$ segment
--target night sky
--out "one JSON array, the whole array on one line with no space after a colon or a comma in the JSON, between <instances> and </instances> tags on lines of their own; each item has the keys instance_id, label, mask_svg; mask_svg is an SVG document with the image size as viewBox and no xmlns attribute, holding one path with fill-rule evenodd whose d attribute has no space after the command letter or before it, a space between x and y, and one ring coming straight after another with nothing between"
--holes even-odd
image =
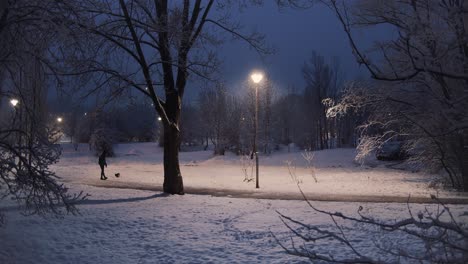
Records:
<instances>
[{"instance_id":1,"label":"night sky","mask_svg":"<svg viewBox=\"0 0 468 264\"><path fill-rule=\"evenodd\" d=\"M359 67L353 56L346 36L339 21L327 7L318 4L307 10L288 9L280 11L273 1L266 1L265 6L251 7L239 13L239 19L245 26L245 30L254 29L265 34L267 43L275 48L275 53L263 59L244 42L240 40L232 42L226 42L221 49L220 58L224 58L223 73L227 85L232 88L239 87L248 77L251 69L262 69L269 75L278 89L282 90L291 85L299 90L304 88L305 84L301 71L301 67L314 50L319 54L330 60L334 57L338 57L343 80L369 76L364 67ZM375 29L369 33L355 32L361 46L369 48L375 39L388 38L389 30Z\"/></svg>"},{"instance_id":2,"label":"night sky","mask_svg":"<svg viewBox=\"0 0 468 264\"><path fill-rule=\"evenodd\" d=\"M219 79L225 82L227 88L234 93L241 90L253 69L262 70L267 74L279 93L286 91L288 87L294 87L298 92L306 86L301 71L304 62L311 57L313 50L330 62L334 56L340 61L340 77L342 81L369 77L368 73L364 67L357 64L349 46L349 43L340 23L330 9L323 5L317 4L310 8L301 10L288 8L280 10L274 1L267 1L261 6L250 6L242 10L231 8L233 19L240 21L244 27L242 32L247 33L255 30L265 35L267 45L274 48L275 53L263 58L244 41L239 39L232 41L230 34L225 34L225 41L218 49L218 56L223 62ZM389 38L392 32L388 29L375 27L364 31L354 31L353 33L360 47L370 48L375 40ZM192 80L188 81L184 102L195 102L198 93L205 83ZM57 98L53 89L50 94L52 101ZM86 100L88 103L95 100L91 98ZM214 18L217 13L213 13Z\"/></svg>"}]
</instances>

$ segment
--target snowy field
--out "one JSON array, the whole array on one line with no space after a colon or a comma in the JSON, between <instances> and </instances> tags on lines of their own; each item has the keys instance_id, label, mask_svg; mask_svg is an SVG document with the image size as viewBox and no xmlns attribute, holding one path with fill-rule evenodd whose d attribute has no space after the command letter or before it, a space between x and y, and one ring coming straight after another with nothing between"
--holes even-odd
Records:
<instances>
[{"instance_id":1,"label":"snowy field","mask_svg":"<svg viewBox=\"0 0 468 264\"><path fill-rule=\"evenodd\" d=\"M308 163L302 156L303 152L298 151L289 153L287 151L277 152L269 156L260 156L260 189L255 189L255 181L244 182L246 175L243 169L247 169L248 177L255 177L252 159L245 159L228 152L223 156L213 156L211 151L180 152L181 169L184 180L184 185L188 193L216 192L223 196L230 194L245 197L260 197L290 199L302 199L295 184L299 181L302 189L310 198L321 200L348 201L350 197L358 201L365 201L368 196L371 201L378 199L393 201L405 201L410 194L412 198L426 198L433 194L443 197L458 197L457 193L428 188L435 176L387 168L392 163L373 161L366 165L359 164L354 161L355 149L333 149L315 152L311 163L315 168L314 173L307 167ZM78 152L74 151L70 145L63 145L63 156L58 164L52 167L64 182L103 186L125 187L149 190L161 190L163 179L162 150L154 143L141 143L137 144L121 144L116 147L116 157L107 159L108 167L105 172L109 178L106 182L99 179L100 171L96 157L89 152L87 145L81 145ZM121 173L121 178L114 177L114 173ZM290 169L295 175L294 180L291 176ZM287 164L288 160L291 164L289 170Z\"/></svg>"},{"instance_id":2,"label":"snowy field","mask_svg":"<svg viewBox=\"0 0 468 264\"><path fill-rule=\"evenodd\" d=\"M108 159L108 181L100 181L97 158L89 154L86 146L80 146L80 152L73 151L70 146L64 146L64 153L60 162L53 168L74 191L83 190L91 196L79 206L80 214L59 219L22 216L16 206L5 200L1 206L6 214L6 223L0 230L0 263L303 263L307 260L287 255L274 238L273 234L285 243L289 243L292 235L280 220L277 211L309 224L325 227L333 226L330 217L313 211L304 201L235 198L238 193L252 190L252 194L262 193L266 196L294 198L298 191L296 183L291 179L284 161L291 160L297 164L296 178L302 182L301 187L309 194L317 193L324 196L333 197L337 195L355 197L368 195L373 197L386 196L405 197L409 195L423 197L437 191L428 187L429 181L426 175L385 168L386 163L375 163L372 167L355 164L352 157L354 149L322 151L315 154L316 177L318 182L313 179L300 153L277 153L269 157L261 157L261 190L254 190L254 182L245 183L239 156L212 157L211 152L193 152L181 153L181 167L187 189L208 191L219 188L225 190L226 197L190 194L182 196L167 196L158 191L147 191L130 189L135 186L141 189L161 186L163 180L162 169L162 152L153 144L121 144L117 148L117 157ZM354 215L361 204L364 208L364 213L390 221L408 217L407 204L398 203L313 202L319 208ZM347 231L347 235L365 254L396 262L393 258L373 247L375 241L393 241L403 248L412 248L415 252L423 246L405 240L403 236L384 237L376 230L362 229L351 223L343 224L354 227L354 231ZM453 214L462 223L468 222L468 205L450 205ZM337 257L345 253L335 243L323 245L329 253ZM411 204L412 211L435 210L437 205ZM100 184L109 186L118 185L119 189L91 186ZM110 175L118 171L122 175L119 179ZM446 192L447 197L457 194Z\"/></svg>"},{"instance_id":3,"label":"snowy field","mask_svg":"<svg viewBox=\"0 0 468 264\"><path fill-rule=\"evenodd\" d=\"M279 237L281 241L288 243L291 235L280 220L275 210L302 220L307 223L322 226L333 226L330 218L314 212L302 201L291 201L212 197L205 195L165 196L160 193L144 191L75 186L77 188L85 188L92 196L80 207L81 216L67 216L63 219L44 219L36 216L24 217L14 210L7 211L7 225L0 229L0 263L301 263L307 260L287 255L277 243L271 233ZM397 203L385 204L368 204L364 205L368 213L387 220L391 220L408 216L406 205ZM316 202L315 205L323 209L351 214L355 214L359 203ZM388 239L370 230L357 230L346 234L357 244L367 241ZM454 205L451 210L463 221L468 221L468 207L461 205ZM365 244L361 248L366 255L384 257L383 253ZM330 253L338 256L344 252L334 244L327 244ZM405 248L418 246L407 243L400 237L393 237L394 241ZM422 210L423 205L413 205L413 211Z\"/></svg>"}]
</instances>

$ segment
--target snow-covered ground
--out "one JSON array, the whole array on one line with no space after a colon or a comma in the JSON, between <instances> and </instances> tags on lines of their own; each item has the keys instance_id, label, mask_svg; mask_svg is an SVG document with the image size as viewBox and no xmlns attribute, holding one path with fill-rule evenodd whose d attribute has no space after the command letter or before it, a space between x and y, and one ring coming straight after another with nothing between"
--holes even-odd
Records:
<instances>
[{"instance_id":1,"label":"snow-covered ground","mask_svg":"<svg viewBox=\"0 0 468 264\"><path fill-rule=\"evenodd\" d=\"M248 176L255 176L252 160L245 158L243 162L240 157L228 152L225 156L213 156L212 151L180 152L181 170L188 193L201 193L195 190L215 189L222 194L237 192L242 192L244 196L282 198L300 198L296 182L299 181L302 189L310 198L341 201L340 197L365 197L369 196L386 197L392 198L399 197L405 201L410 194L412 198L421 197L427 197L431 194L437 194L441 197L452 197L458 194L429 188L430 183L434 176L425 174L386 168L389 163L374 161L371 166L358 164L354 161L355 149L334 149L315 152L312 163L315 168L314 178L306 160L302 156L303 152L277 152L269 156L260 156L260 189L255 189L255 181L246 182L243 168L247 168ZM96 157L90 154L87 145L80 146L79 151L75 152L70 145L63 145L63 156L60 162L53 168L65 182L120 187L128 186L141 189L160 190L163 180L162 149L157 147L156 143L140 143L138 144L120 144L115 148L117 157L107 159L109 165L106 171L109 179L104 182L99 180L100 171ZM296 177L292 178L287 165L287 161L291 162L290 168L294 173ZM122 176L118 178L113 176L117 171ZM248 163L253 166L244 166Z\"/></svg>"},{"instance_id":2,"label":"snow-covered ground","mask_svg":"<svg viewBox=\"0 0 468 264\"><path fill-rule=\"evenodd\" d=\"M49 219L45 220L37 217L23 217L15 213L8 214L8 223L0 232L2 238L0 242L0 263L199 263L274 262L281 263L293 259L282 253L269 233L281 227L270 201L258 200L223 198L212 198L208 196L191 195L166 197L158 193L127 190L101 189L88 187L87 191L91 192L92 196L85 205L80 206L81 216L68 216L64 220Z\"/></svg>"},{"instance_id":3,"label":"snow-covered ground","mask_svg":"<svg viewBox=\"0 0 468 264\"><path fill-rule=\"evenodd\" d=\"M146 191L100 188L85 186L74 186L74 188L84 188L92 195L84 204L79 206L81 216L67 216L63 219L44 219L36 216L24 217L14 210L7 211L7 223L0 231L0 263L201 263L301 263L307 260L285 254L272 235L276 235L284 242L288 243L291 235L280 220L275 210L294 217L309 224L315 224L322 227L332 225L330 218L315 212L302 201L294 201L216 197L203 195L167 196L158 193ZM393 203L389 204L364 204L369 214L388 220L409 216L405 204ZM370 230L357 230L347 233L349 239L358 244L388 239ZM323 209L351 214L355 214L359 203L316 202L315 205ZM468 216L461 216L468 208L462 205L453 205L452 212L463 221L468 221ZM383 257L382 252L367 245L362 247L366 255ZM345 252L334 243L324 245L337 257ZM402 247L409 248L401 237L394 237ZM423 205L412 205L414 212L422 209ZM297 239L296 244L302 245ZM411 247L418 247L412 243Z\"/></svg>"},{"instance_id":4,"label":"snow-covered ground","mask_svg":"<svg viewBox=\"0 0 468 264\"><path fill-rule=\"evenodd\" d=\"M0 263L301 263L307 260L285 254L274 238L272 233L285 243L289 243L292 235L280 220L277 211L309 224L325 227L332 227L331 218L313 211L304 201L293 200L252 199L189 194L182 196L167 196L158 191L147 191L128 189L100 188L89 185L120 183L120 187L127 185L157 186L162 184L162 152L153 143L142 144L124 144L117 147L117 157L108 159L108 181L100 181L97 159L88 153L86 146L81 146L79 152L74 152L69 145L64 146L63 158L53 168L74 192L82 190L90 195L87 200L79 205L80 215L59 219L34 216L24 217L11 201L3 201L0 207L6 214L6 223L0 230ZM268 157L261 157L261 190L254 190L254 182L245 183L240 159L232 154L222 157L212 157L211 152L199 152L181 153L182 171L186 187L211 189L222 188L234 191L252 190L257 193L288 195L299 192L296 184L291 178L283 161L292 159L297 165L296 174L304 190L310 194L314 192L325 195L369 195L424 196L436 191L427 188L429 180L427 175L387 169L383 163L376 163L374 167L363 167L353 162L353 149L316 152L315 160L317 184L305 167L306 163L299 153L277 153ZM408 217L407 204L396 203L312 202L319 208L354 215L361 204L364 208L364 213L389 221ZM367 255L395 261L373 246L373 241L394 241L406 249L424 247L406 240L404 236L382 237L376 230L355 228L347 232L347 236ZM468 222L468 205L450 205L452 214L462 223ZM334 256L343 255L345 251L333 243L321 245ZM438 205L412 204L413 214L425 208L433 209ZM122 173L120 178L110 177L116 172ZM299 246L303 243L296 239Z\"/></svg>"}]
</instances>

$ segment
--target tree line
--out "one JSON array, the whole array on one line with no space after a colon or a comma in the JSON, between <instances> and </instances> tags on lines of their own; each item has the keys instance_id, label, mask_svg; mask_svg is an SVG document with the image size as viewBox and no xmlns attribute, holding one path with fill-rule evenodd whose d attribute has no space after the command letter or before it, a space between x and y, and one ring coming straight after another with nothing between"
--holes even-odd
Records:
<instances>
[{"instance_id":1,"label":"tree line","mask_svg":"<svg viewBox=\"0 0 468 264\"><path fill-rule=\"evenodd\" d=\"M183 105L180 123L181 143L180 147L182 151L190 149L213 149L214 155L222 155L228 150L238 155L250 153L253 149L255 96L255 89L258 89L259 108L258 123L258 148L261 153L268 154L281 148L294 146L301 149L318 150L340 147L355 147L357 143L356 127L362 122L362 116L352 113L335 117L327 116L327 112L343 95L343 83L340 78L339 66L335 60L330 62L314 51L309 59L305 60L302 70L306 86L300 89L291 86L287 88L279 87L267 76L264 81L257 85L247 81L239 87L231 88L220 82L199 87L199 93L190 101ZM62 107L57 107L58 114L65 116L64 122L61 126L63 132L70 137L72 142L93 144L95 137L99 137L103 144L122 142L138 142L157 141L163 146L163 129L161 118L151 111L152 103L144 98L136 96L134 100L118 102L110 107L94 109L75 106L69 102L62 103ZM108 149L107 153L112 153L112 149ZM98 153L103 148L97 147ZM234 94L232 90L241 91Z\"/></svg>"}]
</instances>

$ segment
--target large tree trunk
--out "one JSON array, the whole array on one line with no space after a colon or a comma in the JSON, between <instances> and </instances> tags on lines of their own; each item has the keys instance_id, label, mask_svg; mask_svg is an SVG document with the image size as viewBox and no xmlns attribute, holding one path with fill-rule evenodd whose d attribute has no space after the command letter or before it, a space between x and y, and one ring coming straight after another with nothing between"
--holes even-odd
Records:
<instances>
[{"instance_id":1,"label":"large tree trunk","mask_svg":"<svg viewBox=\"0 0 468 264\"><path fill-rule=\"evenodd\" d=\"M181 110L180 103L180 97L176 92L167 95L166 104L166 111L168 118L175 123L171 125L170 123L164 122L164 178L163 189L165 193L174 194L184 194L183 181L179 164L180 135L179 126L179 119Z\"/></svg>"},{"instance_id":2,"label":"large tree trunk","mask_svg":"<svg viewBox=\"0 0 468 264\"><path fill-rule=\"evenodd\" d=\"M461 143L461 150L462 152L460 160L461 162L461 175L462 181L463 187L462 185L463 191L464 191L468 192L468 131L463 131Z\"/></svg>"},{"instance_id":3,"label":"large tree trunk","mask_svg":"<svg viewBox=\"0 0 468 264\"><path fill-rule=\"evenodd\" d=\"M468 191L468 129L466 129L462 131L462 175L464 186L463 184L463 189L464 191ZM465 33L468 32L468 13L465 11L468 11L468 1L464 1L463 6L464 14L463 18ZM467 73L468 71L468 41L466 37L465 40L464 46L465 52L465 68L464 72ZM465 88L465 94L467 93L468 89L468 81L465 81L464 90ZM465 242L468 244L468 241Z\"/></svg>"},{"instance_id":4,"label":"large tree trunk","mask_svg":"<svg viewBox=\"0 0 468 264\"><path fill-rule=\"evenodd\" d=\"M163 189L165 193L176 194L184 194L183 181L182 176L180 170L179 162L179 158L180 132L176 128L169 126L165 125L164 130L164 178Z\"/></svg>"}]
</instances>

